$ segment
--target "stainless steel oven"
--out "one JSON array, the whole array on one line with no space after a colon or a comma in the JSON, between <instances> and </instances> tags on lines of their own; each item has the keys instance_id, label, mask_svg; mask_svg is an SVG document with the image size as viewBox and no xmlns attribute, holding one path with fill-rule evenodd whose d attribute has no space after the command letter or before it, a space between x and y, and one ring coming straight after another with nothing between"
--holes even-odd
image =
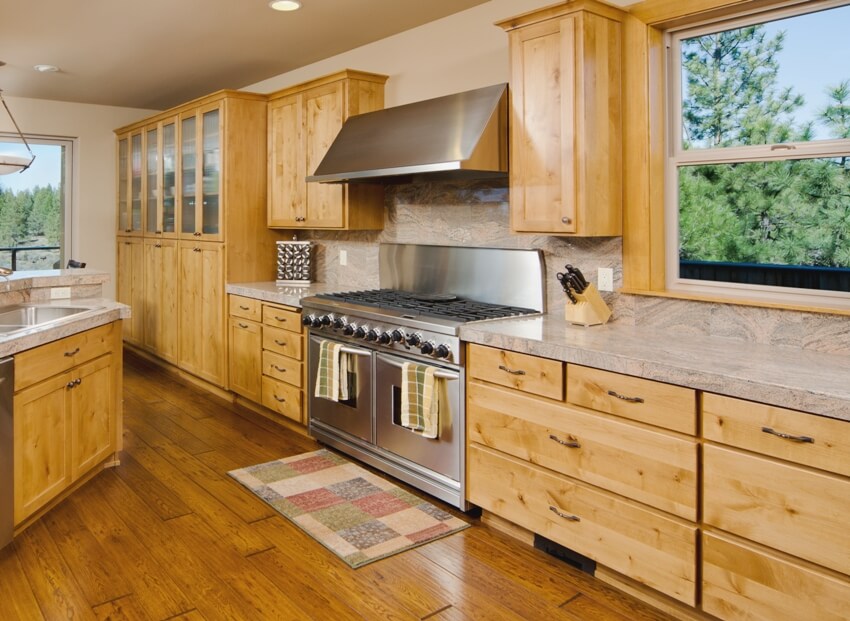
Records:
<instances>
[{"instance_id":1,"label":"stainless steel oven","mask_svg":"<svg viewBox=\"0 0 850 621\"><path fill-rule=\"evenodd\" d=\"M382 244L379 253L380 289L315 295L302 300L303 318L309 334L308 362L309 430L314 437L464 510L468 506L465 500L465 387L464 352L458 335L459 327L469 322L539 314L545 309L544 265L542 251L504 249ZM401 425L402 365L407 362L434 367L442 397L437 437L430 439ZM321 340L328 340L343 344L342 351L356 359L356 377L350 399L337 402L314 396Z\"/></svg>"}]
</instances>

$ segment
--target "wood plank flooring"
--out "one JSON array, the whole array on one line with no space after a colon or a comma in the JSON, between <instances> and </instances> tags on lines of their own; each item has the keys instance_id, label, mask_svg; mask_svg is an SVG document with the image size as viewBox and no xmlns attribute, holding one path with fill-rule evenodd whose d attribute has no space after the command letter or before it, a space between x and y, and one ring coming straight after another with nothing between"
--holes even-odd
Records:
<instances>
[{"instance_id":1,"label":"wood plank flooring","mask_svg":"<svg viewBox=\"0 0 850 621\"><path fill-rule=\"evenodd\" d=\"M665 616L557 560L469 519L474 527L407 552L353 570L227 476L226 471L319 448L314 441L279 427L259 416L183 384L130 354L125 356L125 445L120 467L104 471L0 551L0 619L30 621L63 619L227 621L384 619L389 620L477 620L664 621Z\"/></svg>"}]
</instances>

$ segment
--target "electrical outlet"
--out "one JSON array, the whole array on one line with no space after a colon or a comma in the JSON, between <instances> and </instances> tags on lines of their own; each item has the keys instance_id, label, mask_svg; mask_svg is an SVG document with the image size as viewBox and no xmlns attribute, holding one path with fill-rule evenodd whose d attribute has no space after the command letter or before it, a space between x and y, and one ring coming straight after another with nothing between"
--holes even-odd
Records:
<instances>
[{"instance_id":1,"label":"electrical outlet","mask_svg":"<svg viewBox=\"0 0 850 621\"><path fill-rule=\"evenodd\" d=\"M339 255L339 262L340 266L346 266L347 264L347 251L345 250L340 250Z\"/></svg>"},{"instance_id":2,"label":"electrical outlet","mask_svg":"<svg viewBox=\"0 0 850 621\"><path fill-rule=\"evenodd\" d=\"M53 287L50 291L50 299L62 299L71 297L71 287Z\"/></svg>"},{"instance_id":3,"label":"electrical outlet","mask_svg":"<svg viewBox=\"0 0 850 621\"><path fill-rule=\"evenodd\" d=\"M613 291L613 268L599 268L598 273L597 282L599 291Z\"/></svg>"}]
</instances>

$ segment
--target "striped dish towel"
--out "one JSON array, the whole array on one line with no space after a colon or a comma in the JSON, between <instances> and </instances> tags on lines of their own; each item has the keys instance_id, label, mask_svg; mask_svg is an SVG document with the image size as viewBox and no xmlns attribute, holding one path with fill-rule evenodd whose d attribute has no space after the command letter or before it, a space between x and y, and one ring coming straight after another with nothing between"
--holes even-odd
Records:
<instances>
[{"instance_id":1,"label":"striped dish towel","mask_svg":"<svg viewBox=\"0 0 850 621\"><path fill-rule=\"evenodd\" d=\"M431 366L405 362L402 366L401 397L401 425L427 438L437 438L439 429L440 395L439 384L443 381L434 377L435 369Z\"/></svg>"},{"instance_id":2,"label":"striped dish towel","mask_svg":"<svg viewBox=\"0 0 850 621\"><path fill-rule=\"evenodd\" d=\"M314 393L316 397L337 401L339 400L340 386L340 366L339 361L342 344L324 340L320 341L318 367Z\"/></svg>"}]
</instances>

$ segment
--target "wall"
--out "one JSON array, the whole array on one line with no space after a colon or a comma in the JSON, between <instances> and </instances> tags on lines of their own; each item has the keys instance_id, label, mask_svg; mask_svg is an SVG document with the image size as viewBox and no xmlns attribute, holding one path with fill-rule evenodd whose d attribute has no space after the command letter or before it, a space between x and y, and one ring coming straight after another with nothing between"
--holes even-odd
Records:
<instances>
[{"instance_id":1,"label":"wall","mask_svg":"<svg viewBox=\"0 0 850 621\"><path fill-rule=\"evenodd\" d=\"M4 97L22 131L26 134L77 139L74 150L74 164L73 197L75 209L71 226L70 248L66 255L87 262L87 267L109 272L111 279L103 288L104 297L114 298L115 246L115 203L116 189L115 139L113 129L151 115L155 111L148 110L10 97ZM14 127L4 111L0 116L0 132L15 132Z\"/></svg>"}]
</instances>

